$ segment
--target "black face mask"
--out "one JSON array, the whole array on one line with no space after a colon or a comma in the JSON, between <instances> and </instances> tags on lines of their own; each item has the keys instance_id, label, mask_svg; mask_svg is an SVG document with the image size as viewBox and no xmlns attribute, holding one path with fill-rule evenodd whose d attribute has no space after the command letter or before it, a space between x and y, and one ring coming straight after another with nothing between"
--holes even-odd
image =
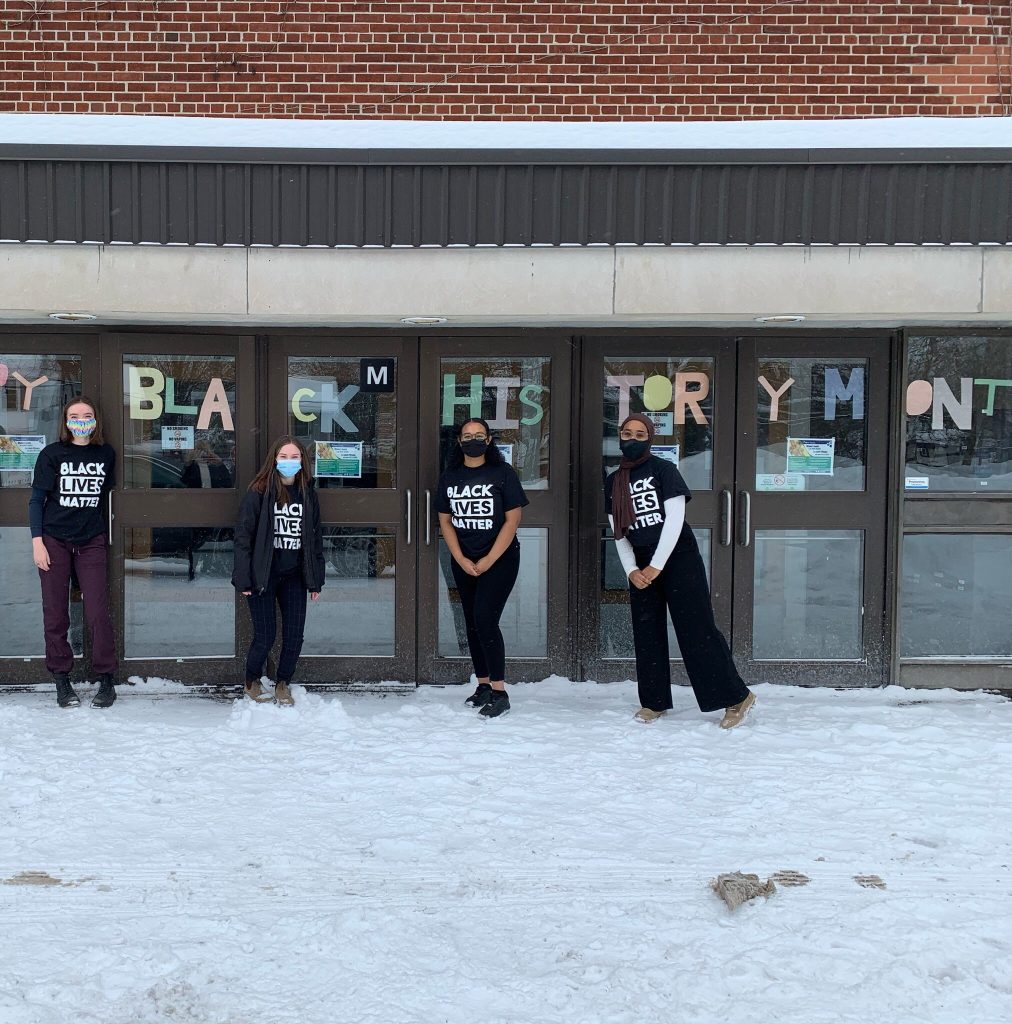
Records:
<instances>
[{"instance_id":1,"label":"black face mask","mask_svg":"<svg viewBox=\"0 0 1012 1024\"><path fill-rule=\"evenodd\" d=\"M628 440L620 440L620 449L624 457L630 461L636 461L649 451L651 444L650 440L639 440L632 439Z\"/></svg>"},{"instance_id":2,"label":"black face mask","mask_svg":"<svg viewBox=\"0 0 1012 1024\"><path fill-rule=\"evenodd\" d=\"M460 446L464 454L469 457L476 458L485 454L487 450L488 442L483 440L472 439L460 442Z\"/></svg>"}]
</instances>

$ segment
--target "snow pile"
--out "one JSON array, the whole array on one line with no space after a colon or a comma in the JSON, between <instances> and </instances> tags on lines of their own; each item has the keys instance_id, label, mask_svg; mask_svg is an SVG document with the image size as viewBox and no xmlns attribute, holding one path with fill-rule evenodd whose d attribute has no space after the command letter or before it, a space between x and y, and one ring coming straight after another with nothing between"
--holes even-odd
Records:
<instances>
[{"instance_id":1,"label":"snow pile","mask_svg":"<svg viewBox=\"0 0 1012 1024\"><path fill-rule=\"evenodd\" d=\"M633 723L634 687L555 681L512 687L513 714L487 722L463 706L464 688L336 698L296 692L295 708L153 697L128 688L111 711L59 711L49 693L5 695L0 703L0 912L6 955L0 959L0 1024L334 1024L703 1024L985 1023L1012 1019L1011 789L1012 703L989 695L887 690L856 692L760 687L757 716L739 731L723 732L678 689L675 711L649 727ZM710 879L737 869L776 881L776 893L729 912L710 890Z\"/></svg>"}]
</instances>

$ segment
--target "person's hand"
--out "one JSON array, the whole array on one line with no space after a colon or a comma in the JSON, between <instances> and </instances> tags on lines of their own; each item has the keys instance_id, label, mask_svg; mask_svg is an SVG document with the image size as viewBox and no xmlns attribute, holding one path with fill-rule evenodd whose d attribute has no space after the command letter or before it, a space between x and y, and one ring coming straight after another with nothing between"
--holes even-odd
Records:
<instances>
[{"instance_id":1,"label":"person's hand","mask_svg":"<svg viewBox=\"0 0 1012 1024\"><path fill-rule=\"evenodd\" d=\"M33 557L35 565L42 571L49 571L51 564L47 548L46 548L42 537L33 538Z\"/></svg>"},{"instance_id":2,"label":"person's hand","mask_svg":"<svg viewBox=\"0 0 1012 1024\"><path fill-rule=\"evenodd\" d=\"M477 568L476 563L469 559L465 558L461 558L457 562L465 572L470 575L475 576L479 575L479 572Z\"/></svg>"},{"instance_id":3,"label":"person's hand","mask_svg":"<svg viewBox=\"0 0 1012 1024\"><path fill-rule=\"evenodd\" d=\"M320 598L320 592L310 592L310 600L314 602Z\"/></svg>"},{"instance_id":4,"label":"person's hand","mask_svg":"<svg viewBox=\"0 0 1012 1024\"><path fill-rule=\"evenodd\" d=\"M639 569L634 569L629 575L630 582L638 589L644 589L650 585L650 580L644 575L643 571Z\"/></svg>"},{"instance_id":5,"label":"person's hand","mask_svg":"<svg viewBox=\"0 0 1012 1024\"><path fill-rule=\"evenodd\" d=\"M641 570L641 575L646 579L648 583L652 583L660 574L660 570L650 565L648 565Z\"/></svg>"},{"instance_id":6,"label":"person's hand","mask_svg":"<svg viewBox=\"0 0 1012 1024\"><path fill-rule=\"evenodd\" d=\"M252 591L250 590L246 590L248 591L243 591L243 596L252 596Z\"/></svg>"},{"instance_id":7,"label":"person's hand","mask_svg":"<svg viewBox=\"0 0 1012 1024\"><path fill-rule=\"evenodd\" d=\"M482 574L490 569L494 563L490 560L488 556L485 556L474 563L475 567L475 575L479 575Z\"/></svg>"}]
</instances>

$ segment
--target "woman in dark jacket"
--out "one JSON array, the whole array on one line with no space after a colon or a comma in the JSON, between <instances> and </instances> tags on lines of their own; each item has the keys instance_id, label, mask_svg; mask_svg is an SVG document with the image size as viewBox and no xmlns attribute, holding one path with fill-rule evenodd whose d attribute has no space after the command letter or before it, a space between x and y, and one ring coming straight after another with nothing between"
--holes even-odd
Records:
<instances>
[{"instance_id":1,"label":"woman in dark jacket","mask_svg":"<svg viewBox=\"0 0 1012 1024\"><path fill-rule=\"evenodd\" d=\"M245 675L245 695L257 702L274 700L281 705L293 705L290 686L303 643L308 594L316 602L326 579L319 504L308 454L298 440L286 435L277 440L243 500L235 530L233 586L247 597L255 635L247 656ZM261 687L260 677L275 638L275 604L281 608L282 644L278 667L278 677L273 697Z\"/></svg>"}]
</instances>

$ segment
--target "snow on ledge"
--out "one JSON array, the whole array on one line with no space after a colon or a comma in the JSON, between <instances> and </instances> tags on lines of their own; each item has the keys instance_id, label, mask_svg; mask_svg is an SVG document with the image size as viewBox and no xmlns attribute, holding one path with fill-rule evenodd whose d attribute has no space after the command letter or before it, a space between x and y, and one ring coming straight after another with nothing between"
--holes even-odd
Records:
<instances>
[{"instance_id":1,"label":"snow on ledge","mask_svg":"<svg viewBox=\"0 0 1012 1024\"><path fill-rule=\"evenodd\" d=\"M492 121L316 120L53 114L0 114L0 145L165 146L229 148L386 149L795 149L1012 148L1012 117L915 117L878 119L656 122Z\"/></svg>"}]
</instances>

